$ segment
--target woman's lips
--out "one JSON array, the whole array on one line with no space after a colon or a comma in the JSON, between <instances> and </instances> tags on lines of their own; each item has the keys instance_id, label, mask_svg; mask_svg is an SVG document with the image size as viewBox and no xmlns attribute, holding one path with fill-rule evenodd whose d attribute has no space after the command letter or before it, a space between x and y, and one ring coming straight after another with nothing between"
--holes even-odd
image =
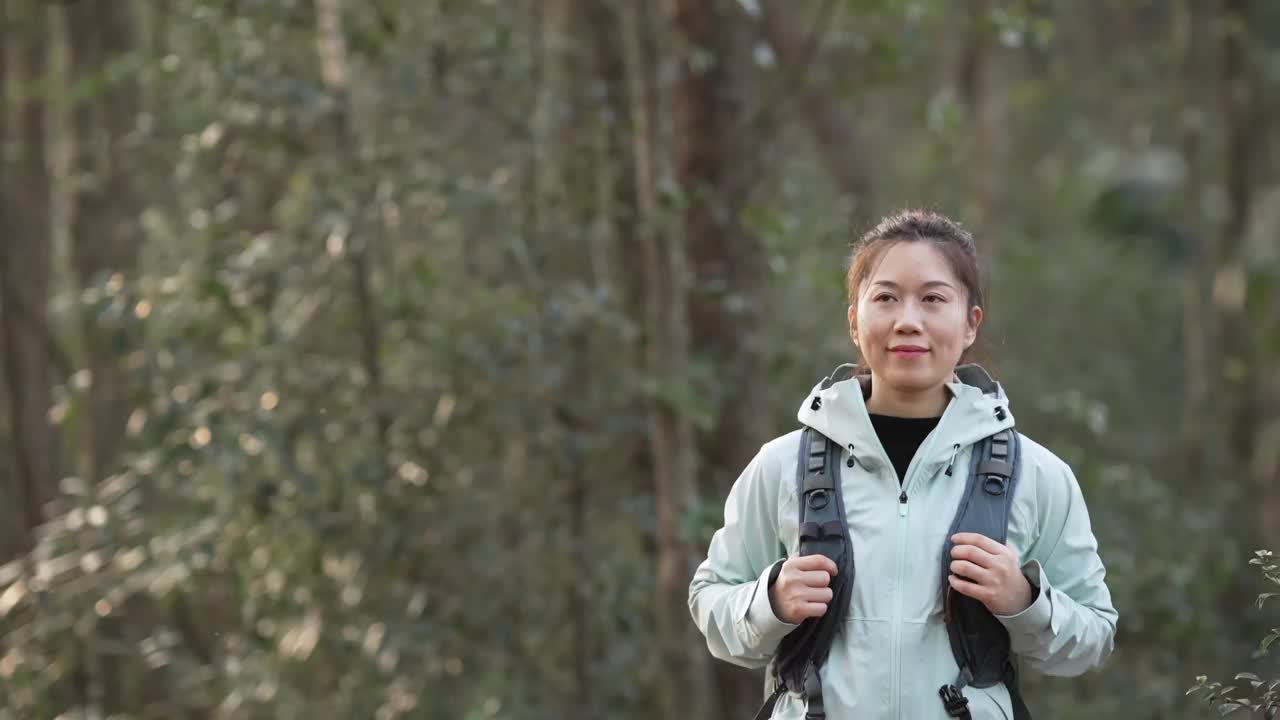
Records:
<instances>
[{"instance_id":1,"label":"woman's lips","mask_svg":"<svg viewBox=\"0 0 1280 720\"><path fill-rule=\"evenodd\" d=\"M913 347L901 347L890 349L890 352L902 357L917 357L925 354L929 351L925 348Z\"/></svg>"}]
</instances>

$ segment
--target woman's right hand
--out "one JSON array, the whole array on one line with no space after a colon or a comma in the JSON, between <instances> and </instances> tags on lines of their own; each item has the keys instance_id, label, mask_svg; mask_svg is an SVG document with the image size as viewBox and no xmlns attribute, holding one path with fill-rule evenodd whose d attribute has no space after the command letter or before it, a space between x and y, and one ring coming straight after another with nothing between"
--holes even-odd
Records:
<instances>
[{"instance_id":1,"label":"woman's right hand","mask_svg":"<svg viewBox=\"0 0 1280 720\"><path fill-rule=\"evenodd\" d=\"M769 591L769 599L775 616L789 624L798 624L807 618L823 616L834 594L829 584L838 571L836 564L823 554L789 557L784 563L776 581Z\"/></svg>"}]
</instances>

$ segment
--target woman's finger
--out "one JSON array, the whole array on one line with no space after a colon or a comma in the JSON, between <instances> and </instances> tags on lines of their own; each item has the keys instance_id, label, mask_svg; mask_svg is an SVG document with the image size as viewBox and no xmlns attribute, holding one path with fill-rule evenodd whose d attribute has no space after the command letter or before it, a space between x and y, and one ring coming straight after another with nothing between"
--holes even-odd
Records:
<instances>
[{"instance_id":1,"label":"woman's finger","mask_svg":"<svg viewBox=\"0 0 1280 720\"><path fill-rule=\"evenodd\" d=\"M968 561L980 567L987 568L995 567L998 560L998 558L978 547L973 545L961 545L957 544L952 549L951 555L953 559Z\"/></svg>"},{"instance_id":2,"label":"woman's finger","mask_svg":"<svg viewBox=\"0 0 1280 720\"><path fill-rule=\"evenodd\" d=\"M991 538L979 533L957 533L952 536L952 542L958 545L974 546L990 554L997 555L1004 553L1007 548L1003 545Z\"/></svg>"},{"instance_id":3,"label":"woman's finger","mask_svg":"<svg viewBox=\"0 0 1280 720\"><path fill-rule=\"evenodd\" d=\"M796 570L807 571L823 571L833 575L838 573L838 568L832 560L824 555L818 554L814 554L806 556L797 556L789 561Z\"/></svg>"},{"instance_id":4,"label":"woman's finger","mask_svg":"<svg viewBox=\"0 0 1280 720\"><path fill-rule=\"evenodd\" d=\"M993 579L992 573L988 570L968 561L960 560L951 561L950 568L952 573L962 578L981 585L990 585Z\"/></svg>"},{"instance_id":5,"label":"woman's finger","mask_svg":"<svg viewBox=\"0 0 1280 720\"><path fill-rule=\"evenodd\" d=\"M826 571L808 571L797 574L797 581L804 586L817 588L829 586L832 578Z\"/></svg>"},{"instance_id":6,"label":"woman's finger","mask_svg":"<svg viewBox=\"0 0 1280 720\"><path fill-rule=\"evenodd\" d=\"M962 594L980 601L985 604L992 596L992 591L981 585L966 580L955 575L949 575L948 580L951 587Z\"/></svg>"},{"instance_id":7,"label":"woman's finger","mask_svg":"<svg viewBox=\"0 0 1280 720\"><path fill-rule=\"evenodd\" d=\"M826 614L828 605L824 603L805 603L801 608L801 612L800 613L802 617L820 617Z\"/></svg>"},{"instance_id":8,"label":"woman's finger","mask_svg":"<svg viewBox=\"0 0 1280 720\"><path fill-rule=\"evenodd\" d=\"M833 597L833 592L831 588L827 587L821 587L819 588L807 588L801 591L797 596L798 599L807 602L829 603Z\"/></svg>"}]
</instances>

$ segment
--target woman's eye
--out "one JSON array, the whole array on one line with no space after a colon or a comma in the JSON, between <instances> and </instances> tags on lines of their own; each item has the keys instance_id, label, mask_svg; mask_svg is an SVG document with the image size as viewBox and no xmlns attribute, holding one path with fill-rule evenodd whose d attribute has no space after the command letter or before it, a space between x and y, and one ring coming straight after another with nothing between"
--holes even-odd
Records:
<instances>
[{"instance_id":1,"label":"woman's eye","mask_svg":"<svg viewBox=\"0 0 1280 720\"><path fill-rule=\"evenodd\" d=\"M878 295L874 298L875 301L880 302L893 299L891 295L883 293Z\"/></svg>"},{"instance_id":2,"label":"woman's eye","mask_svg":"<svg viewBox=\"0 0 1280 720\"><path fill-rule=\"evenodd\" d=\"M939 295L930 295L925 298L926 302L944 302L946 299Z\"/></svg>"}]
</instances>

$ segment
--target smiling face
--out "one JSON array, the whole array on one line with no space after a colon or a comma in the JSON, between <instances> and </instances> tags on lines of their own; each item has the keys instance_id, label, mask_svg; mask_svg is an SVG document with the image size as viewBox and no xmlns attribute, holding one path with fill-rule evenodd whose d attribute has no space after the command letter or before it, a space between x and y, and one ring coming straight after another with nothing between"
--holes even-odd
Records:
<instances>
[{"instance_id":1,"label":"smiling face","mask_svg":"<svg viewBox=\"0 0 1280 720\"><path fill-rule=\"evenodd\" d=\"M870 273L858 288L856 302L849 310L850 335L872 373L872 403L881 407L872 411L906 415L919 415L913 411L945 406L946 398L943 388L966 349L974 342L982 317L981 307L971 307L966 287L953 270L945 255L931 241L903 240L887 247Z\"/></svg>"}]
</instances>

